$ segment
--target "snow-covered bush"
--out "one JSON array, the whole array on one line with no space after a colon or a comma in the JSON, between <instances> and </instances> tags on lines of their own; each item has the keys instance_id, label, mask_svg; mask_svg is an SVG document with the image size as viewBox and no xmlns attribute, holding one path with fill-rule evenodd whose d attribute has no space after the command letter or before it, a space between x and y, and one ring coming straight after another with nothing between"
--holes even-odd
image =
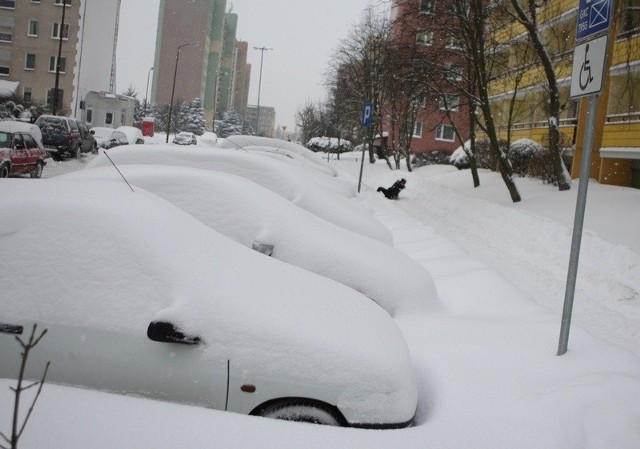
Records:
<instances>
[{"instance_id":1,"label":"snow-covered bush","mask_svg":"<svg viewBox=\"0 0 640 449\"><path fill-rule=\"evenodd\" d=\"M412 163L415 167L419 167L427 165L432 165L445 164L449 163L451 153L447 151L435 150L436 151L431 151L415 154L412 159Z\"/></svg>"},{"instance_id":2,"label":"snow-covered bush","mask_svg":"<svg viewBox=\"0 0 640 449\"><path fill-rule=\"evenodd\" d=\"M325 137L314 137L309 140L306 145L307 148L315 152L321 151L326 152L339 153L352 151L353 149L352 143L348 140L335 138Z\"/></svg>"},{"instance_id":3,"label":"snow-covered bush","mask_svg":"<svg viewBox=\"0 0 640 449\"><path fill-rule=\"evenodd\" d=\"M543 147L542 151L533 154L528 163L526 174L527 176L541 179L546 183L555 183L556 182L552 156L548 149ZM561 151L561 156L568 171L571 169L573 154L572 148L563 148Z\"/></svg>"},{"instance_id":4,"label":"snow-covered bush","mask_svg":"<svg viewBox=\"0 0 640 449\"><path fill-rule=\"evenodd\" d=\"M545 151L545 147L530 139L519 139L511 144L509 151L509 158L513 167L514 173L524 176L527 174L529 162L534 155L539 154Z\"/></svg>"},{"instance_id":5,"label":"snow-covered bush","mask_svg":"<svg viewBox=\"0 0 640 449\"><path fill-rule=\"evenodd\" d=\"M497 162L495 155L491 149L490 143L488 139L482 139L476 141L475 153L477 165L478 168L482 168L494 170ZM464 169L469 168L469 160L461 145L460 147L454 151L449 160L451 164L455 166L459 169ZM506 146L506 142L500 139L499 143L503 148ZM469 142L465 143L466 148L469 148Z\"/></svg>"}]
</instances>

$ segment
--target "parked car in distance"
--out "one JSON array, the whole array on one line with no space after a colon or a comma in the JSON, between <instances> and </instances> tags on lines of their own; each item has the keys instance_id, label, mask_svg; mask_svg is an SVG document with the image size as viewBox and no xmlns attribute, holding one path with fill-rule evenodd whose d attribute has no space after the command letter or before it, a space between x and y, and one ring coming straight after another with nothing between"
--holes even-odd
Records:
<instances>
[{"instance_id":1,"label":"parked car in distance","mask_svg":"<svg viewBox=\"0 0 640 449\"><path fill-rule=\"evenodd\" d=\"M181 145L196 145L197 143L197 139L195 135L193 133L189 132L180 132L174 137L173 142L173 143Z\"/></svg>"},{"instance_id":2,"label":"parked car in distance","mask_svg":"<svg viewBox=\"0 0 640 449\"><path fill-rule=\"evenodd\" d=\"M122 145L126 145L129 143L126 135L122 132L112 128L104 127L93 127L90 131L94 137L99 148L108 149L118 146Z\"/></svg>"},{"instance_id":3,"label":"parked car in distance","mask_svg":"<svg viewBox=\"0 0 640 449\"><path fill-rule=\"evenodd\" d=\"M139 128L131 126L122 126L116 129L121 132L123 132L126 136L129 144L144 144L145 142L142 132Z\"/></svg>"},{"instance_id":4,"label":"parked car in distance","mask_svg":"<svg viewBox=\"0 0 640 449\"><path fill-rule=\"evenodd\" d=\"M398 325L383 309L351 288L251 250L219 234L165 200L137 187L133 195L119 183L55 178L34 182L6 179L0 197L0 253L12 256L0 258L3 285L0 297L0 378L15 379L20 371L21 349L15 335L28 339L34 324L48 331L29 356L24 379L39 379L48 360L47 382L134 395L244 414L327 424L375 428L405 427L411 423L417 409L418 389L408 348ZM38 285L38 289L27 289L24 285Z\"/></svg>"},{"instance_id":5,"label":"parked car in distance","mask_svg":"<svg viewBox=\"0 0 640 449\"><path fill-rule=\"evenodd\" d=\"M64 117L49 115L42 115L34 122L40 129L42 133L42 143L44 147L54 160L61 160L68 156L79 158L82 153L95 152L97 149L97 144L95 139L84 122L68 117Z\"/></svg>"},{"instance_id":6,"label":"parked car in distance","mask_svg":"<svg viewBox=\"0 0 640 449\"><path fill-rule=\"evenodd\" d=\"M28 130L30 125L23 123L11 121L0 121L0 178L6 178L13 175L29 173L32 178L40 178L44 167L46 164L45 158L48 156L41 144Z\"/></svg>"}]
</instances>

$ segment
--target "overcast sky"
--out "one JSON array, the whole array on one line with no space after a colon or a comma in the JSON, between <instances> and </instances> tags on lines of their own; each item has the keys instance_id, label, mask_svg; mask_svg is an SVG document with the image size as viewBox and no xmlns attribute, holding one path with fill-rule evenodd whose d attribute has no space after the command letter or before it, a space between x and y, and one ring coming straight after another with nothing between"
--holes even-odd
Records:
<instances>
[{"instance_id":1,"label":"overcast sky","mask_svg":"<svg viewBox=\"0 0 640 449\"><path fill-rule=\"evenodd\" d=\"M291 130L295 125L295 111L308 99L314 100L324 99L324 74L327 63L339 43L359 20L370 0L227 0L227 9L232 5L239 18L237 39L249 42L248 62L252 65L251 89L249 95L249 104L256 104L257 100L260 65L260 52L252 47L272 47L264 56L260 105L276 107L276 125L285 125ZM153 66L159 4L159 0L122 0L117 59L117 91L122 92L131 84L139 93L139 98L144 100L149 69Z\"/></svg>"}]
</instances>

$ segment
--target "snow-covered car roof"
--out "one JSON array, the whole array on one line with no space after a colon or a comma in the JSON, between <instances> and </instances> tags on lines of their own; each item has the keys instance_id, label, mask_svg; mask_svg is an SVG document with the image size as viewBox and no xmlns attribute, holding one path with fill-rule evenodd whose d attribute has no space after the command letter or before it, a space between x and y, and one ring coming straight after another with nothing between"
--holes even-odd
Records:
<instances>
[{"instance_id":1,"label":"snow-covered car roof","mask_svg":"<svg viewBox=\"0 0 640 449\"><path fill-rule=\"evenodd\" d=\"M439 305L436 289L429 273L419 264L392 246L334 225L298 207L275 193L244 178L224 173L185 167L141 165L119 165L119 170L132 185L141 187L169 201L209 226L248 248L261 244L273 246L273 257L345 284L366 295L393 315L404 312L413 313L436 310ZM122 179L113 167L99 167L67 174L64 178L107 180L123 183Z\"/></svg>"},{"instance_id":2,"label":"snow-covered car roof","mask_svg":"<svg viewBox=\"0 0 640 449\"><path fill-rule=\"evenodd\" d=\"M290 166L272 158L260 157L252 152L226 149L194 148L176 149L173 145L159 144L139 149L128 147L120 147L110 151L110 157L117 164L147 164L185 166L224 172L241 176L277 193L302 208L334 224L390 244L392 240L390 231L372 216L371 211L365 208L355 199L346 197L346 187L334 178L305 167L301 167L294 171ZM103 155L98 155L86 167L110 166L111 162Z\"/></svg>"},{"instance_id":3,"label":"snow-covered car roof","mask_svg":"<svg viewBox=\"0 0 640 449\"><path fill-rule=\"evenodd\" d=\"M222 140L218 145L222 148L235 148L262 147L275 148L279 150L283 150L288 153L294 153L322 167L331 172L334 176L338 176L338 172L335 168L321 160L317 155L302 145L292 142L267 137L240 135L234 135Z\"/></svg>"},{"instance_id":4,"label":"snow-covered car roof","mask_svg":"<svg viewBox=\"0 0 640 449\"><path fill-rule=\"evenodd\" d=\"M117 131L113 128L105 127L92 127L90 130L94 132L94 136L97 138L105 139L109 139L114 132Z\"/></svg>"},{"instance_id":5,"label":"snow-covered car roof","mask_svg":"<svg viewBox=\"0 0 640 449\"><path fill-rule=\"evenodd\" d=\"M40 128L34 124L24 122L20 121L10 120L2 120L0 123L0 131L8 132L12 133L19 132L27 132L33 136L39 143L42 143L42 134Z\"/></svg>"},{"instance_id":6,"label":"snow-covered car roof","mask_svg":"<svg viewBox=\"0 0 640 449\"><path fill-rule=\"evenodd\" d=\"M93 182L53 178L33 184L10 179L3 184L0 251L12 255L1 259L0 268L4 275L0 298L3 320L26 322L32 320L146 336L149 321L170 321L190 335L200 335L205 343L201 357L231 359L236 368L256 371L297 381L344 387L336 405L354 421L375 422L410 420L416 408L417 389L406 344L394 320L381 308L353 290L338 283L251 250L228 239L166 201L139 188L132 192L125 183ZM30 284L38 288L24 288Z\"/></svg>"},{"instance_id":7,"label":"snow-covered car roof","mask_svg":"<svg viewBox=\"0 0 640 449\"><path fill-rule=\"evenodd\" d=\"M129 126L121 126L117 128L117 130L124 133L127 138L128 144L135 144L139 139L144 140L144 137L141 130L135 127Z\"/></svg>"}]
</instances>

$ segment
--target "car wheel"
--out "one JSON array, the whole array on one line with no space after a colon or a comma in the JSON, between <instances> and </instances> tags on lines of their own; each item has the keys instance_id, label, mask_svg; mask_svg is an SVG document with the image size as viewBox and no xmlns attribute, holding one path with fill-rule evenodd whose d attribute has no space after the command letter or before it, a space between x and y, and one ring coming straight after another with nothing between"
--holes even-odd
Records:
<instances>
[{"instance_id":1,"label":"car wheel","mask_svg":"<svg viewBox=\"0 0 640 449\"><path fill-rule=\"evenodd\" d=\"M9 176L10 169L8 164L6 163L1 165L0 168L0 178L8 178Z\"/></svg>"},{"instance_id":2,"label":"car wheel","mask_svg":"<svg viewBox=\"0 0 640 449\"><path fill-rule=\"evenodd\" d=\"M94 154L98 154L98 147L97 143L94 143L92 147L92 153Z\"/></svg>"},{"instance_id":3,"label":"car wheel","mask_svg":"<svg viewBox=\"0 0 640 449\"><path fill-rule=\"evenodd\" d=\"M324 425L339 426L346 425L346 423L339 413L329 406L324 404L306 400L286 400L273 403L261 409L258 413L259 416L290 421L304 422Z\"/></svg>"},{"instance_id":4,"label":"car wheel","mask_svg":"<svg viewBox=\"0 0 640 449\"><path fill-rule=\"evenodd\" d=\"M42 161L38 161L36 165L36 168L31 172L30 173L31 178L41 178L42 173L43 171L43 167L44 165Z\"/></svg>"},{"instance_id":5,"label":"car wheel","mask_svg":"<svg viewBox=\"0 0 640 449\"><path fill-rule=\"evenodd\" d=\"M78 145L73 154L76 159L80 159L82 156L82 149L80 145Z\"/></svg>"}]
</instances>

